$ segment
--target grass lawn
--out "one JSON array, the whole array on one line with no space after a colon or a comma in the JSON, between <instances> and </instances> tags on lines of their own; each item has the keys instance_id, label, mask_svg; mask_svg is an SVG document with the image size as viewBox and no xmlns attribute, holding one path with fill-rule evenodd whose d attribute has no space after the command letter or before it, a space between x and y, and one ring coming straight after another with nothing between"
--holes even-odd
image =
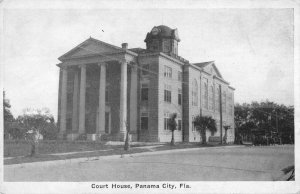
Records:
<instances>
[{"instance_id":1,"label":"grass lawn","mask_svg":"<svg viewBox=\"0 0 300 194\"><path fill-rule=\"evenodd\" d=\"M41 141L38 146L38 154L33 157L28 156L30 152L31 145L27 142L23 141L5 141L4 144L4 162L5 165L23 163L43 161L57 160L61 160L75 158L90 157L94 157L112 155L117 155L137 153L153 151L190 148L207 147L220 146L218 145L199 145L199 143L178 143L174 146L172 146L168 143L159 145L157 144L149 145L149 143L145 144L141 143L136 143L132 145L129 151L125 151L122 144L114 145L106 144L106 142L98 142L76 141Z\"/></svg>"}]
</instances>

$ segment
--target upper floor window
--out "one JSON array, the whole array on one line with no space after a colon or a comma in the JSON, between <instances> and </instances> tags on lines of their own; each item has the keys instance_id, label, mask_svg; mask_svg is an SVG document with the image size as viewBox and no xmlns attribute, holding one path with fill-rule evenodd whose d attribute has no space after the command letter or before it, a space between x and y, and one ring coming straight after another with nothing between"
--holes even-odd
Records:
<instances>
[{"instance_id":1,"label":"upper floor window","mask_svg":"<svg viewBox=\"0 0 300 194\"><path fill-rule=\"evenodd\" d=\"M194 106L198 106L198 86L197 81L195 78L192 85L192 105Z\"/></svg>"},{"instance_id":2,"label":"upper floor window","mask_svg":"<svg viewBox=\"0 0 300 194\"><path fill-rule=\"evenodd\" d=\"M219 84L216 88L215 99L215 109L216 111L220 111L220 93Z\"/></svg>"},{"instance_id":3,"label":"upper floor window","mask_svg":"<svg viewBox=\"0 0 300 194\"><path fill-rule=\"evenodd\" d=\"M149 75L149 64L143 64L142 67L142 72L141 70L142 76L146 76Z\"/></svg>"},{"instance_id":4,"label":"upper floor window","mask_svg":"<svg viewBox=\"0 0 300 194\"><path fill-rule=\"evenodd\" d=\"M172 78L172 68L168 67L169 66L164 66L164 77Z\"/></svg>"},{"instance_id":5,"label":"upper floor window","mask_svg":"<svg viewBox=\"0 0 300 194\"><path fill-rule=\"evenodd\" d=\"M178 71L178 81L182 81L182 72Z\"/></svg>"},{"instance_id":6,"label":"upper floor window","mask_svg":"<svg viewBox=\"0 0 300 194\"><path fill-rule=\"evenodd\" d=\"M207 83L204 83L204 108L208 109L208 87Z\"/></svg>"},{"instance_id":7,"label":"upper floor window","mask_svg":"<svg viewBox=\"0 0 300 194\"><path fill-rule=\"evenodd\" d=\"M214 90L213 86L210 86L209 99L209 109L213 110L214 108Z\"/></svg>"},{"instance_id":8,"label":"upper floor window","mask_svg":"<svg viewBox=\"0 0 300 194\"><path fill-rule=\"evenodd\" d=\"M143 101L147 101L148 99L148 90L149 86L148 83L144 84L146 83L142 84L141 85L141 100Z\"/></svg>"},{"instance_id":9,"label":"upper floor window","mask_svg":"<svg viewBox=\"0 0 300 194\"><path fill-rule=\"evenodd\" d=\"M164 101L167 102L171 102L171 85L169 85L165 84L164 89Z\"/></svg>"},{"instance_id":10,"label":"upper floor window","mask_svg":"<svg viewBox=\"0 0 300 194\"><path fill-rule=\"evenodd\" d=\"M226 93L224 90L222 93L222 103L221 101L222 105L222 112L225 113L226 113Z\"/></svg>"},{"instance_id":11,"label":"upper floor window","mask_svg":"<svg viewBox=\"0 0 300 194\"><path fill-rule=\"evenodd\" d=\"M178 88L178 104L181 105L182 103L182 89L180 88Z\"/></svg>"}]
</instances>

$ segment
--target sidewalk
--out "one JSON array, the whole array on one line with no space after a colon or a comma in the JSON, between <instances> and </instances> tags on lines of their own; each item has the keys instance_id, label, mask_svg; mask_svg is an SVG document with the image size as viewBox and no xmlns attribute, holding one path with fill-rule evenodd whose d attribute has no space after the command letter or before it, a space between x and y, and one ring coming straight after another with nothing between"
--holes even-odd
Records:
<instances>
[{"instance_id":1,"label":"sidewalk","mask_svg":"<svg viewBox=\"0 0 300 194\"><path fill-rule=\"evenodd\" d=\"M159 145L155 146L148 146L143 147L131 148L131 152L133 148L134 149L139 149L137 150L143 149L142 152L134 152L132 153L121 150L124 152L120 154L115 154L100 156L89 156L73 158L68 158L60 160L54 160L40 161L24 163L12 164L7 164L3 167L8 168L23 168L29 166L46 166L62 164L81 162L86 162L96 160L101 160L118 159L128 157L133 157L149 155L165 154L169 153L173 153L189 151L196 151L202 149L211 149L226 148L230 149L232 148L245 147L242 145L231 145L221 146L205 147L183 148L169 147L172 149L162 150L156 150L153 148L157 148L162 146L164 145ZM95 151L84 151L84 153L89 153ZM66 155L72 155L69 153L62 153ZM145 151L145 147L149 150Z\"/></svg>"}]
</instances>

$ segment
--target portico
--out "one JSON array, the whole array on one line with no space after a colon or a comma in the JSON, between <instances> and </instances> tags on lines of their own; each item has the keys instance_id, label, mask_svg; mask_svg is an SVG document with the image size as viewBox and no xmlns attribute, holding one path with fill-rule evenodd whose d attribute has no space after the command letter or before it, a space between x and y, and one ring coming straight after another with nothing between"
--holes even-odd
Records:
<instances>
[{"instance_id":1,"label":"portico","mask_svg":"<svg viewBox=\"0 0 300 194\"><path fill-rule=\"evenodd\" d=\"M136 130L136 119L130 117L127 113L127 107L130 103L135 109L130 108L130 112L136 112L137 110L136 99L128 100L126 99L136 95L132 92L127 92L128 88L137 88L137 70L129 70L134 67L136 54L128 51L126 47L116 49L108 53L90 53L88 58L86 58L86 52L90 50L91 43L100 46L109 47L101 42L98 42L93 39L88 39L89 44L80 45L66 54L59 58L63 62L59 64L61 77L60 92L60 100L59 107L60 119L59 123L60 129L60 137L72 140L78 139L99 140L103 136L110 134L116 139L120 140L124 140L126 133L126 127L129 127L129 119L130 121L131 129ZM130 72L129 79L127 73ZM118 91L114 90L118 87ZM136 113L132 114L136 117Z\"/></svg>"}]
</instances>

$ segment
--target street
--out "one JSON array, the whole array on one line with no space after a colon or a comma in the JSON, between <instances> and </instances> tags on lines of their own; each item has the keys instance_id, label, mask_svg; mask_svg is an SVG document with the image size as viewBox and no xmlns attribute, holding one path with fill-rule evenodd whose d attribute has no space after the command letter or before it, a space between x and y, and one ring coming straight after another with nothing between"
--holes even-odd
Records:
<instances>
[{"instance_id":1,"label":"street","mask_svg":"<svg viewBox=\"0 0 300 194\"><path fill-rule=\"evenodd\" d=\"M239 147L203 148L203 149L172 153L128 157L113 159L102 159L83 162L76 162L46 166L30 166L11 168L4 166L4 181L69 181L73 182L82 181L268 181L277 180L278 176L282 175L281 169L294 165L294 146L291 145L275 146L247 147Z\"/></svg>"}]
</instances>

